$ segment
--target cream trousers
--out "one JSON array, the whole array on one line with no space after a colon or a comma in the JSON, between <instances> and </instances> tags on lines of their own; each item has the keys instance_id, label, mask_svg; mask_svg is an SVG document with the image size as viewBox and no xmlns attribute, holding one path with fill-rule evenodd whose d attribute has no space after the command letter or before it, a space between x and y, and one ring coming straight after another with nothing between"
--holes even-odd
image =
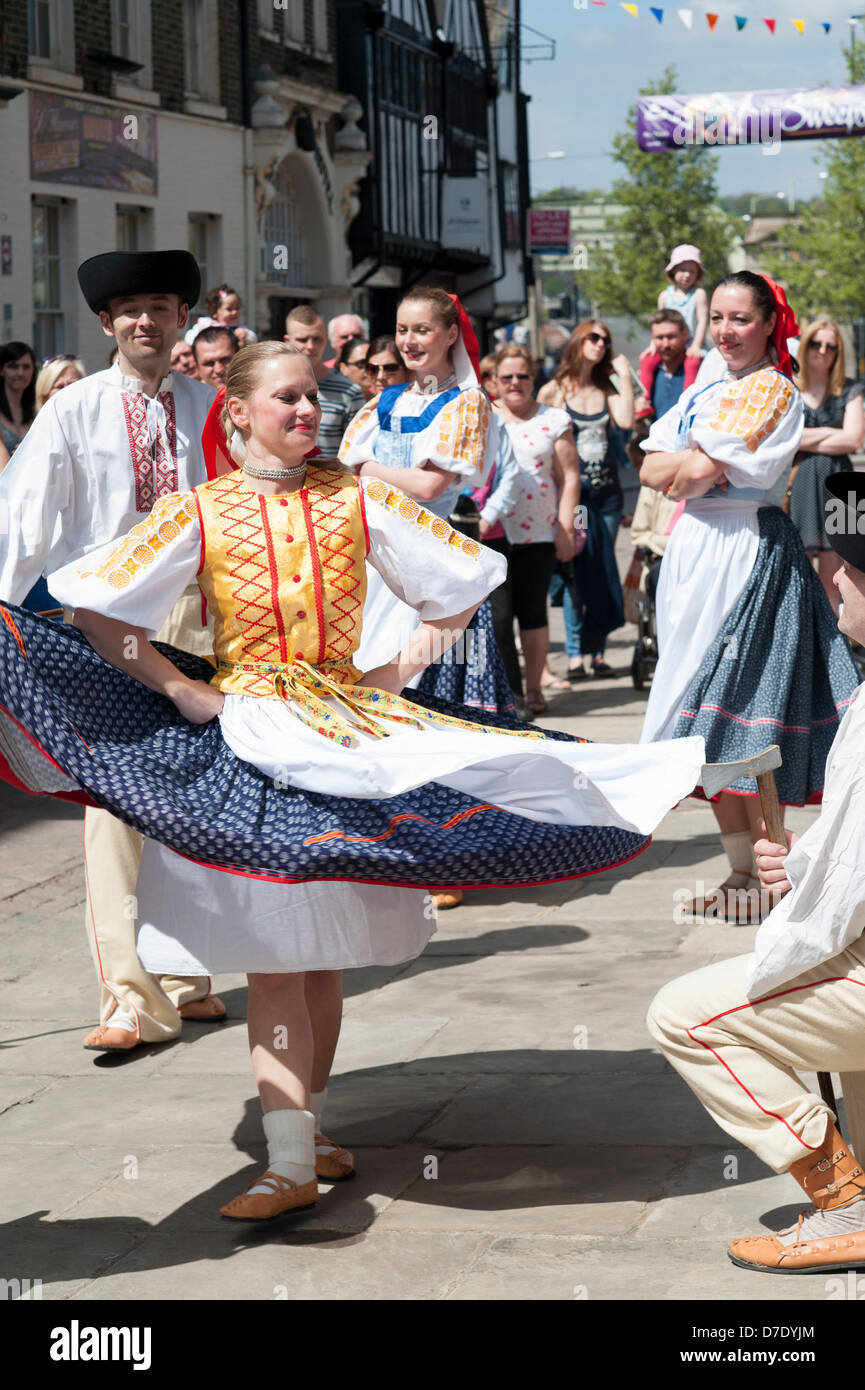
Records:
<instances>
[{"instance_id":1,"label":"cream trousers","mask_svg":"<svg viewBox=\"0 0 865 1390\"><path fill-rule=\"evenodd\" d=\"M100 1022L106 1023L118 1003L135 1017L139 1036L145 1042L165 1041L180 1034L179 1005L207 996L211 985L208 976L181 977L155 976L143 970L135 949L136 887L143 840L141 835L102 809L88 808L85 815L84 843L87 890L86 921L88 937L101 988ZM201 597L197 585L190 586L178 600L156 638L198 655L207 655L213 650L210 630L201 626Z\"/></svg>"},{"instance_id":2,"label":"cream trousers","mask_svg":"<svg viewBox=\"0 0 865 1390\"><path fill-rule=\"evenodd\" d=\"M670 982L654 998L647 1020L652 1037L719 1125L736 1141L753 1150L768 1166L781 1173L821 1144L831 1112L821 1098L803 1083L798 1072L840 1072L852 1147L860 1161L865 1153L865 936L831 960L751 1003L744 990L749 954L714 964Z\"/></svg>"}]
</instances>

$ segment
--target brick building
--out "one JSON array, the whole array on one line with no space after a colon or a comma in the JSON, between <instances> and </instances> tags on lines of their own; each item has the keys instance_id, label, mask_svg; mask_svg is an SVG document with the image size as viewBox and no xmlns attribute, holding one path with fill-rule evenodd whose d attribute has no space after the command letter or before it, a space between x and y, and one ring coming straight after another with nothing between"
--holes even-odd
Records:
<instances>
[{"instance_id":1,"label":"brick building","mask_svg":"<svg viewBox=\"0 0 865 1390\"><path fill-rule=\"evenodd\" d=\"M364 139L356 127L356 103L337 90L332 0L14 0L5 5L5 43L0 52L0 158L4 172L0 228L0 338L32 340L39 358L74 349L92 370L102 367L110 346L78 292L75 271L80 260L101 250L189 247L200 260L206 288L226 279L245 298L245 319L263 333L281 333L286 306L306 299L317 302L326 318L349 305L347 226L357 206L353 193L369 162Z\"/></svg>"}]
</instances>

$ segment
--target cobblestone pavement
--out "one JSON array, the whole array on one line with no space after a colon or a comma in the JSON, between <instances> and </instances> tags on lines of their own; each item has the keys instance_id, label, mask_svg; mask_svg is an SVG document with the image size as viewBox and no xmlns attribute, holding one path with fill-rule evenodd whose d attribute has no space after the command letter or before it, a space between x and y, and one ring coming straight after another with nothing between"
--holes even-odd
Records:
<instances>
[{"instance_id":1,"label":"cobblestone pavement","mask_svg":"<svg viewBox=\"0 0 865 1390\"><path fill-rule=\"evenodd\" d=\"M676 921L674 890L721 880L722 858L708 807L688 800L666 818L644 856L613 872L534 890L472 892L463 907L440 915L437 934L421 958L405 966L348 972L345 1024L331 1085L326 1129L357 1153L358 1178L325 1190L317 1213L252 1232L220 1220L218 1206L249 1183L264 1158L259 1112L247 1054L243 976L216 980L230 1013L223 1025L186 1024L181 1040L116 1059L82 1050L82 1035L95 1019L96 989L84 932L80 810L3 790L0 794L4 870L0 906L0 1054L2 1277L40 1278L45 1299L384 1299L435 1300L826 1299L826 1278L758 1276L733 1267L724 1254L728 1238L778 1227L799 1208L794 1180L774 1177L716 1128L651 1044L644 1025L645 1009L659 985L689 969L749 948L754 930ZM547 722L600 740L636 740L645 702L629 681L631 629L611 643L609 658L623 675L555 697ZM800 830L815 814L802 810L789 819Z\"/></svg>"}]
</instances>

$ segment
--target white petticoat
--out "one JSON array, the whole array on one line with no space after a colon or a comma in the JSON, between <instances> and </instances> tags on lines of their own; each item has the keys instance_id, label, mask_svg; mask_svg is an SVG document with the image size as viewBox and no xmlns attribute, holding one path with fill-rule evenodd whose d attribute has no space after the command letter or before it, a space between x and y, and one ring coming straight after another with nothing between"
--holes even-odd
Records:
<instances>
[{"instance_id":1,"label":"white petticoat","mask_svg":"<svg viewBox=\"0 0 865 1390\"><path fill-rule=\"evenodd\" d=\"M659 658L653 677L640 743L671 739L685 696L708 651L744 589L756 559L759 540L758 501L691 499L673 530L662 563L656 598L656 612Z\"/></svg>"},{"instance_id":2,"label":"white petticoat","mask_svg":"<svg viewBox=\"0 0 865 1390\"><path fill-rule=\"evenodd\" d=\"M139 917L137 951L143 967L151 973L187 976L238 972L267 973L336 969L402 963L419 955L436 929L429 893L425 890L336 881L284 884L255 880L198 865L154 842L145 839L137 888Z\"/></svg>"}]
</instances>

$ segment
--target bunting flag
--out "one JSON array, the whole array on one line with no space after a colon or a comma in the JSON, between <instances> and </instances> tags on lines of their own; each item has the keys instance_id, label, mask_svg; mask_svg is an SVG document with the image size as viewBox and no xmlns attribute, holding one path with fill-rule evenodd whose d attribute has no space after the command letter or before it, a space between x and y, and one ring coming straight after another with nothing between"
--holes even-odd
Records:
<instances>
[{"instance_id":1,"label":"bunting flag","mask_svg":"<svg viewBox=\"0 0 865 1390\"><path fill-rule=\"evenodd\" d=\"M687 29L693 29L694 8L677 8L676 13ZM620 0L620 7L632 17L639 18L639 3L625 3ZM658 6L648 6L649 12L659 24L663 23L665 8ZM705 11L705 15L710 31L714 31L720 17L720 13ZM804 18L792 18L788 21L794 26L800 35L804 35L807 22ZM737 32L743 32L748 22L748 16L733 15ZM763 22L774 37L776 35L777 17L763 17ZM846 23L851 26L856 26L865 15L855 15L847 18ZM832 22L819 21L826 35L830 34ZM593 6L606 7L609 0L589 0ZM574 0L575 8L585 6L585 0Z\"/></svg>"}]
</instances>

